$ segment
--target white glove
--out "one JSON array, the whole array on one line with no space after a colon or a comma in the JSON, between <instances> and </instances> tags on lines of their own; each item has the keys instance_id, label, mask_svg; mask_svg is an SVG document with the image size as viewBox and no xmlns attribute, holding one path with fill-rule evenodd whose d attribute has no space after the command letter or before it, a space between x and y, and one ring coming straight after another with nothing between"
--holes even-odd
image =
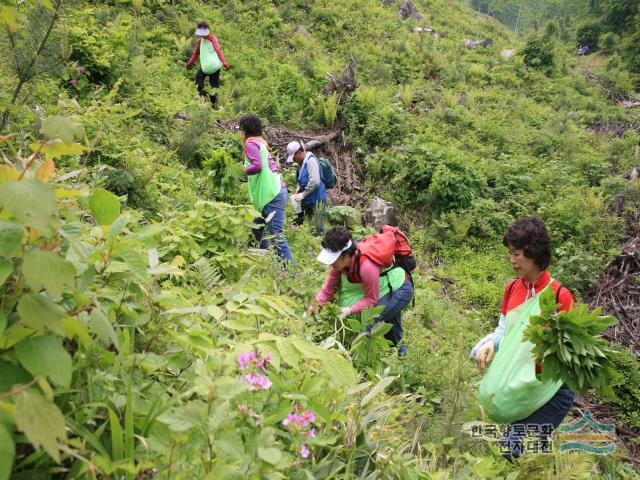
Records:
<instances>
[{"instance_id":1,"label":"white glove","mask_svg":"<svg viewBox=\"0 0 640 480\"><path fill-rule=\"evenodd\" d=\"M301 203L304 197L305 196L301 193L296 193L298 194L294 194L290 197L297 203Z\"/></svg>"},{"instance_id":2,"label":"white glove","mask_svg":"<svg viewBox=\"0 0 640 480\"><path fill-rule=\"evenodd\" d=\"M352 313L351 308L352 307L345 307L341 309L341 312L339 316L340 319L343 320L347 317Z\"/></svg>"}]
</instances>

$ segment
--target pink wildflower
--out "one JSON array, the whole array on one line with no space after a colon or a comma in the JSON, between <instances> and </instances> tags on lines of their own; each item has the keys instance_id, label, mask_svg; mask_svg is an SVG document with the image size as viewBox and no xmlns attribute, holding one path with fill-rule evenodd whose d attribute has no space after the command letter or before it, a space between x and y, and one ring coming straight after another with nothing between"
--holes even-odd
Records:
<instances>
[{"instance_id":1,"label":"pink wildflower","mask_svg":"<svg viewBox=\"0 0 640 480\"><path fill-rule=\"evenodd\" d=\"M253 367L262 369L266 371L266 363L272 360L272 354L267 354L262 358L258 353L251 351L239 355L238 360L241 370L245 370Z\"/></svg>"},{"instance_id":2,"label":"pink wildflower","mask_svg":"<svg viewBox=\"0 0 640 480\"><path fill-rule=\"evenodd\" d=\"M291 426L297 428L303 428L314 422L315 422L315 414L311 410L307 410L301 414L297 413L301 411L302 407L296 404L293 408L294 413L289 414L286 419L283 420L283 425L287 426Z\"/></svg>"},{"instance_id":3,"label":"pink wildflower","mask_svg":"<svg viewBox=\"0 0 640 480\"><path fill-rule=\"evenodd\" d=\"M308 436L315 439L316 437L316 433L315 428L311 428L309 431L303 432L302 431L302 435Z\"/></svg>"},{"instance_id":4,"label":"pink wildflower","mask_svg":"<svg viewBox=\"0 0 640 480\"><path fill-rule=\"evenodd\" d=\"M301 446L300 453L301 457L306 459L307 458L309 457L310 453L309 449L307 448L307 444L305 443L304 442Z\"/></svg>"},{"instance_id":5,"label":"pink wildflower","mask_svg":"<svg viewBox=\"0 0 640 480\"><path fill-rule=\"evenodd\" d=\"M314 413L310 410L308 410L302 414L300 425L302 427L304 427L311 423L315 422L315 417Z\"/></svg>"},{"instance_id":6,"label":"pink wildflower","mask_svg":"<svg viewBox=\"0 0 640 480\"><path fill-rule=\"evenodd\" d=\"M298 426L301 418L299 415L295 414L289 414L282 422L283 425L287 426L291 424L295 425L293 426Z\"/></svg>"},{"instance_id":7,"label":"pink wildflower","mask_svg":"<svg viewBox=\"0 0 640 480\"><path fill-rule=\"evenodd\" d=\"M241 370L245 370L249 368L251 364L256 358L256 353L252 351L251 351L239 355L238 360L239 365Z\"/></svg>"},{"instance_id":8,"label":"pink wildflower","mask_svg":"<svg viewBox=\"0 0 640 480\"><path fill-rule=\"evenodd\" d=\"M69 80L69 83L73 85L76 85L77 84L77 80L73 79Z\"/></svg>"},{"instance_id":9,"label":"pink wildflower","mask_svg":"<svg viewBox=\"0 0 640 480\"><path fill-rule=\"evenodd\" d=\"M255 391L258 390L265 390L271 387L272 383L267 377L260 375L251 373L244 376L243 378L254 387L251 389Z\"/></svg>"}]
</instances>

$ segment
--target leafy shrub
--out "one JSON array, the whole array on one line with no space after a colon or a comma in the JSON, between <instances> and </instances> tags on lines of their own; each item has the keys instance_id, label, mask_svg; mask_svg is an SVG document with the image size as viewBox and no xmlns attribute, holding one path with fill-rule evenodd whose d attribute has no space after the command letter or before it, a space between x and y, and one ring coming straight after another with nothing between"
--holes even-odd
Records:
<instances>
[{"instance_id":1,"label":"leafy shrub","mask_svg":"<svg viewBox=\"0 0 640 480\"><path fill-rule=\"evenodd\" d=\"M328 222L332 225L341 225L349 228L353 226L358 222L360 218L360 214L355 208L347 206L335 206L327 209L327 218Z\"/></svg>"},{"instance_id":2,"label":"leafy shrub","mask_svg":"<svg viewBox=\"0 0 640 480\"><path fill-rule=\"evenodd\" d=\"M618 378L613 379L611 386L617 398L613 402L620 407L621 411L616 415L618 420L626 423L636 428L640 428L640 412L638 412L637 405L640 404L640 365L636 356L624 346L619 345L613 359L614 368L621 374Z\"/></svg>"},{"instance_id":3,"label":"leafy shrub","mask_svg":"<svg viewBox=\"0 0 640 480\"><path fill-rule=\"evenodd\" d=\"M595 51L599 49L599 40L601 32L601 27L600 23L589 23L579 27L576 31L576 42L578 46L583 46L585 45L589 47L590 51Z\"/></svg>"},{"instance_id":4,"label":"leafy shrub","mask_svg":"<svg viewBox=\"0 0 640 480\"><path fill-rule=\"evenodd\" d=\"M389 102L386 97L381 95L377 89L360 87L350 99L346 113L348 130L353 142L364 151L372 150L378 147L385 147L393 144L395 140L401 138L406 129L405 120L402 108L394 103Z\"/></svg>"},{"instance_id":5,"label":"leafy shrub","mask_svg":"<svg viewBox=\"0 0 640 480\"><path fill-rule=\"evenodd\" d=\"M433 207L440 211L455 210L465 208L471 205L472 200L482 192L485 185L485 180L477 171L459 161L453 161L439 164L434 171L428 191L432 198L432 203Z\"/></svg>"},{"instance_id":6,"label":"leafy shrub","mask_svg":"<svg viewBox=\"0 0 640 480\"><path fill-rule=\"evenodd\" d=\"M530 36L522 52L526 65L535 68L547 71L552 70L555 66L555 59L554 46L552 42L540 36Z\"/></svg>"},{"instance_id":7,"label":"leafy shrub","mask_svg":"<svg viewBox=\"0 0 640 480\"><path fill-rule=\"evenodd\" d=\"M212 197L218 201L229 202L233 201L237 202L245 197L240 195L241 188L241 180L244 173L244 169L240 158L231 156L226 149L218 148L206 157L202 164L202 168L206 175L207 179L207 186Z\"/></svg>"}]
</instances>

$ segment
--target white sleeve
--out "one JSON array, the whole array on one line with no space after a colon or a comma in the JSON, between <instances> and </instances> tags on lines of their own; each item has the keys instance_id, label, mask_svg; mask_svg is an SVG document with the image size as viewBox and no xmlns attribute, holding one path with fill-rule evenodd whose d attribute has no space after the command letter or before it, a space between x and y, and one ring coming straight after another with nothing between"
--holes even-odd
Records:
<instances>
[{"instance_id":1,"label":"white sleeve","mask_svg":"<svg viewBox=\"0 0 640 480\"><path fill-rule=\"evenodd\" d=\"M505 326L505 315L501 314L499 320L498 326L496 327L495 331L482 338L473 348L469 356L475 359L478 349L485 344L490 340L493 340L495 345L495 351L497 351L501 340L504 334Z\"/></svg>"}]
</instances>

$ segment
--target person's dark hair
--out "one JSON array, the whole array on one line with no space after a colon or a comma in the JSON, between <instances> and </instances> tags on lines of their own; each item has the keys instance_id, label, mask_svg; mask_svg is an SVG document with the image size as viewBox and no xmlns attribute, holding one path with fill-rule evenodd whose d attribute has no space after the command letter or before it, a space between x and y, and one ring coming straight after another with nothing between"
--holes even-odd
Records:
<instances>
[{"instance_id":1,"label":"person's dark hair","mask_svg":"<svg viewBox=\"0 0 640 480\"><path fill-rule=\"evenodd\" d=\"M337 226L328 230L321 242L322 247L330 250L334 252L340 251L347 245L349 241L352 241L352 235L345 227ZM354 255L356 248L354 242L351 247L342 254L344 255Z\"/></svg>"},{"instance_id":2,"label":"person's dark hair","mask_svg":"<svg viewBox=\"0 0 640 480\"><path fill-rule=\"evenodd\" d=\"M207 21L202 21L198 23L197 27L200 28L205 28L209 29L209 25Z\"/></svg>"},{"instance_id":3,"label":"person's dark hair","mask_svg":"<svg viewBox=\"0 0 640 480\"><path fill-rule=\"evenodd\" d=\"M240 130L244 132L248 136L262 136L262 124L259 118L254 115L249 114L242 117L239 122L239 126Z\"/></svg>"},{"instance_id":4,"label":"person's dark hair","mask_svg":"<svg viewBox=\"0 0 640 480\"><path fill-rule=\"evenodd\" d=\"M509 226L503 237L503 243L505 246L523 250L524 255L528 258L532 259L539 268L544 270L549 266L552 254L551 239L548 229L542 219L538 217L524 217L517 220Z\"/></svg>"}]
</instances>

